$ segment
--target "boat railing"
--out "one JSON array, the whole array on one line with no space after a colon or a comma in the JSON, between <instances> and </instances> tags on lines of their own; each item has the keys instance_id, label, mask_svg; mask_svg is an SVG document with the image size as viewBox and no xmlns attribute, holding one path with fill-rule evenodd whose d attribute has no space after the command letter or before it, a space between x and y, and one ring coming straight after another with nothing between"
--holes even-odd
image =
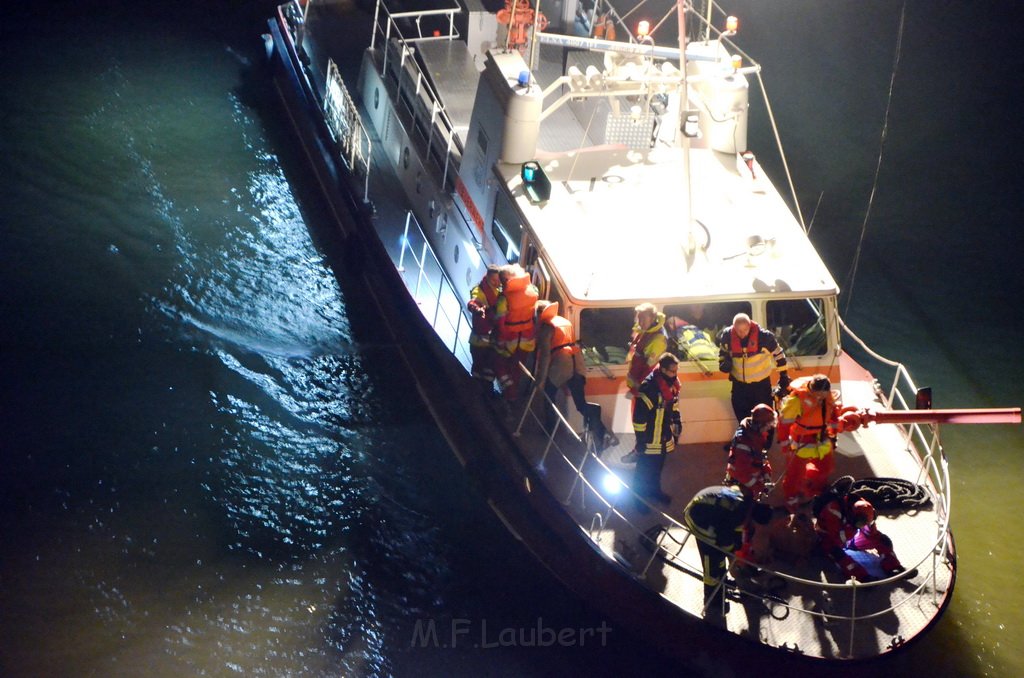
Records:
<instances>
[{"instance_id":1,"label":"boat railing","mask_svg":"<svg viewBox=\"0 0 1024 678\"><path fill-rule=\"evenodd\" d=\"M338 147L341 158L353 173L363 178L363 199L366 203L369 198L369 180L372 150L372 145L369 135L363 126L358 108L348 91L336 64L333 59L329 59L328 66L327 82L323 104L326 121Z\"/></svg>"},{"instance_id":2,"label":"boat railing","mask_svg":"<svg viewBox=\"0 0 1024 678\"><path fill-rule=\"evenodd\" d=\"M937 423L929 424L898 424L905 441L907 453L913 455L919 465L918 484L922 484L935 494L932 498L938 519L936 547L943 546L942 555L945 555L945 542L949 524L951 485L949 479L948 466L940 439L940 427ZM898 411L916 409L918 388L905 365L882 356L872 349L837 315L840 326L865 354L875 362L870 372L875 375L881 374L883 370L892 372L892 380L887 390L883 390L881 385L876 379L876 394L889 410Z\"/></svg>"},{"instance_id":3,"label":"boat railing","mask_svg":"<svg viewBox=\"0 0 1024 678\"><path fill-rule=\"evenodd\" d=\"M432 328L468 371L471 364L471 358L468 352L468 340L471 325L453 285L440 263L419 222L411 210L406 212L406 220L398 260L396 265L410 293Z\"/></svg>"},{"instance_id":4,"label":"boat railing","mask_svg":"<svg viewBox=\"0 0 1024 678\"><path fill-rule=\"evenodd\" d=\"M433 41L450 41L460 38L453 18L463 10L457 5L442 9L392 12L382 0L378 0L371 43L371 52L379 55L380 74L394 100L396 114L400 116L411 138L421 146L421 157L435 165L442 184L449 192L454 191L454 174L463 149L454 130L454 126L417 57L415 47L417 43ZM433 20L437 27L427 35L423 34L423 20ZM414 36L404 35L399 24L413 25L416 31ZM383 41L384 49L376 50L378 40Z\"/></svg>"},{"instance_id":5,"label":"boat railing","mask_svg":"<svg viewBox=\"0 0 1024 678\"><path fill-rule=\"evenodd\" d=\"M535 384L515 427L514 436L521 439L526 434L533 440L544 439L542 449L536 449L529 460L541 475L552 494L569 509L579 488L579 507L588 523L587 535L600 547L605 534L632 537L651 552L641 567L616 556L614 540L608 555L630 570L635 579L643 580L658 557L671 566L698 579L704 576L698 552L685 549L690 537L701 539L684 522L658 508L639 495L602 459L591 432L585 426L583 437L574 431L565 415L540 387ZM901 596L894 591L887 608L858 614L860 591L893 584L901 575L870 582L859 582L854 579L837 583L804 578L740 558L740 562L753 568L760 574L777 577L790 585L811 592L802 599L809 602L804 607L777 596L763 595L731 583L720 584L728 587L728 597L757 600L774 614L804 614L828 624L841 622L850 624L848 653L852 654L856 626L921 600L930 582L933 602L938 605L937 572L947 553L945 521L940 519L940 534L931 552L915 563L907 563L907 567L932 576L922 576L921 583ZM643 503L658 521L657 531L643 529L620 508L634 502ZM849 610L826 609L814 602L840 591L850 592ZM542 408L551 408L556 416L552 426L545 426L533 405L538 397L542 399ZM565 431L572 451L558 442L559 433ZM520 369L529 381L534 376L520 363ZM597 507L587 508L588 498L598 503ZM936 466L946 474L945 463Z\"/></svg>"}]
</instances>

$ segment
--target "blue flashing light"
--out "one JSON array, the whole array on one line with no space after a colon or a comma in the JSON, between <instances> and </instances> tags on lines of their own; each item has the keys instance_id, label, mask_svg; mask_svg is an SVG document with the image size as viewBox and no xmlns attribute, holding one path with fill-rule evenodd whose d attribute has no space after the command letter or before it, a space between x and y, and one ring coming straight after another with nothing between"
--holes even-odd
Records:
<instances>
[{"instance_id":1,"label":"blue flashing light","mask_svg":"<svg viewBox=\"0 0 1024 678\"><path fill-rule=\"evenodd\" d=\"M530 83L530 72L527 70L523 70L519 73L517 82L520 87L528 87Z\"/></svg>"}]
</instances>

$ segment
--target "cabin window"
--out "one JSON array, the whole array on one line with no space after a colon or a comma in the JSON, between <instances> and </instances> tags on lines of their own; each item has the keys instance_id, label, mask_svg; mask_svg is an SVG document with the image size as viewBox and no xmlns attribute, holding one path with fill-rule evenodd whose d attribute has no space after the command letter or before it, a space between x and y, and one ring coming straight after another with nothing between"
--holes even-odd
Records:
<instances>
[{"instance_id":1,"label":"cabin window","mask_svg":"<svg viewBox=\"0 0 1024 678\"><path fill-rule=\"evenodd\" d=\"M569 317L569 312L563 299L558 289L555 285L550 285L548 289L548 293L546 298L553 302L557 302L559 305L559 309L558 314L567 318Z\"/></svg>"},{"instance_id":2,"label":"cabin window","mask_svg":"<svg viewBox=\"0 0 1024 678\"><path fill-rule=\"evenodd\" d=\"M498 248L505 256L508 263L517 263L520 259L520 245L522 238L522 226L517 213L511 205L509 198L506 194L499 192L497 195L491 234Z\"/></svg>"},{"instance_id":3,"label":"cabin window","mask_svg":"<svg viewBox=\"0 0 1024 678\"><path fill-rule=\"evenodd\" d=\"M773 332L788 355L795 356L819 356L827 353L827 342L826 323L824 310L825 304L823 299L811 298L807 299L772 301L767 302L767 328Z\"/></svg>"},{"instance_id":4,"label":"cabin window","mask_svg":"<svg viewBox=\"0 0 1024 678\"><path fill-rule=\"evenodd\" d=\"M529 268L531 275L531 280L537 289L541 299L547 299L550 288L550 275L546 265L542 259L538 257ZM528 249L533 249L532 244Z\"/></svg>"},{"instance_id":5,"label":"cabin window","mask_svg":"<svg viewBox=\"0 0 1024 678\"><path fill-rule=\"evenodd\" d=\"M488 141L487 137L482 127L478 129L477 142L481 152L481 157L486 158L487 157Z\"/></svg>"},{"instance_id":6,"label":"cabin window","mask_svg":"<svg viewBox=\"0 0 1024 678\"><path fill-rule=\"evenodd\" d=\"M586 363L591 366L602 364L626 364L626 350L631 337L635 314L633 307L626 308L586 308L581 311L579 332L580 342L583 347Z\"/></svg>"},{"instance_id":7,"label":"cabin window","mask_svg":"<svg viewBox=\"0 0 1024 678\"><path fill-rule=\"evenodd\" d=\"M751 304L745 301L732 301L734 302L666 304L663 309L666 319L665 327L669 338L669 350L683 360L699 360L703 362L717 362L718 354L716 339L720 332L731 325L735 315L739 313L751 314Z\"/></svg>"}]
</instances>

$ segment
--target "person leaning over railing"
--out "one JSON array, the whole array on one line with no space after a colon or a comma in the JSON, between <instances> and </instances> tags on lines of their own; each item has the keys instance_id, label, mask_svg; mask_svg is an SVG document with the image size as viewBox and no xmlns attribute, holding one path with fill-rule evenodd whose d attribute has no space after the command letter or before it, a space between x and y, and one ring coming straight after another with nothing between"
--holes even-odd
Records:
<instances>
[{"instance_id":1,"label":"person leaning over railing","mask_svg":"<svg viewBox=\"0 0 1024 678\"><path fill-rule=\"evenodd\" d=\"M545 406L545 425L550 430L555 422L555 414L552 408L555 404L555 399L560 388L567 387L577 411L583 414L587 411L584 391L586 380L586 370L581 349L575 338L572 323L558 314L559 303L542 300L536 303L536 356L535 383L543 388L552 406Z\"/></svg>"}]
</instances>

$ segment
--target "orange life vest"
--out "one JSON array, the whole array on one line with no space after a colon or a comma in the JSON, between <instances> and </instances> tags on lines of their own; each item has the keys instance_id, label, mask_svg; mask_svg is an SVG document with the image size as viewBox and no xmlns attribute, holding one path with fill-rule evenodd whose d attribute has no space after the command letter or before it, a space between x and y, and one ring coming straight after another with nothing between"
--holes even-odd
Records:
<instances>
[{"instance_id":1,"label":"orange life vest","mask_svg":"<svg viewBox=\"0 0 1024 678\"><path fill-rule=\"evenodd\" d=\"M749 326L750 328L747 337L747 345L743 346L740 338L734 327L730 329L730 350L731 354L734 358L754 355L759 352L759 326L751 320Z\"/></svg>"},{"instance_id":2,"label":"orange life vest","mask_svg":"<svg viewBox=\"0 0 1024 678\"><path fill-rule=\"evenodd\" d=\"M517 349L532 351L535 347L535 330L534 309L539 296L536 287L530 283L530 275L524 271L508 279L503 288L502 294L498 301L497 340L510 353Z\"/></svg>"},{"instance_id":3,"label":"orange life vest","mask_svg":"<svg viewBox=\"0 0 1024 678\"><path fill-rule=\"evenodd\" d=\"M812 377L802 377L792 382L789 398L797 399L800 404L799 412L789 425L789 437L796 442L805 442L813 438L821 441L829 437L828 427L835 424L837 420L837 406L830 391L820 403L808 388ZM783 402L782 413L784 423L790 413L787 404Z\"/></svg>"},{"instance_id":4,"label":"orange life vest","mask_svg":"<svg viewBox=\"0 0 1024 678\"><path fill-rule=\"evenodd\" d=\"M561 350L566 350L571 354L579 353L581 350L575 340L572 323L567 319L561 316L555 316L550 323L553 329L551 344L551 353L553 354Z\"/></svg>"}]
</instances>

